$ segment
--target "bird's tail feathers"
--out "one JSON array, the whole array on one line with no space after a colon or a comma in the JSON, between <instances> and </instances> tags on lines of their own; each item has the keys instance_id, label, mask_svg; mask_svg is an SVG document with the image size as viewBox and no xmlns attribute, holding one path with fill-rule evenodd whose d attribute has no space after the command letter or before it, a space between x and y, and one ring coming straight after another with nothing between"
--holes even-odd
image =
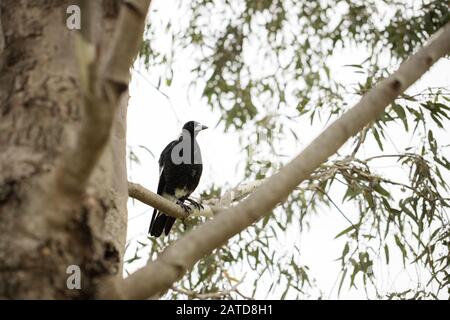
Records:
<instances>
[{"instance_id":1,"label":"bird's tail feathers","mask_svg":"<svg viewBox=\"0 0 450 320\"><path fill-rule=\"evenodd\" d=\"M161 235L164 228L166 222L167 216L161 213L160 213L155 209L154 209L151 222L149 229L149 234L152 236L158 237Z\"/></svg>"},{"instance_id":2,"label":"bird's tail feathers","mask_svg":"<svg viewBox=\"0 0 450 320\"><path fill-rule=\"evenodd\" d=\"M176 219L176 218L168 216L160 212L158 212L155 208L153 215L151 223L149 229L149 233L150 235L155 237L159 237L162 233L164 230L165 235L168 235Z\"/></svg>"},{"instance_id":3,"label":"bird's tail feathers","mask_svg":"<svg viewBox=\"0 0 450 320\"><path fill-rule=\"evenodd\" d=\"M165 225L164 232L165 230L165 235L169 235L168 234L170 231L176 219L176 218L168 216L166 220Z\"/></svg>"}]
</instances>

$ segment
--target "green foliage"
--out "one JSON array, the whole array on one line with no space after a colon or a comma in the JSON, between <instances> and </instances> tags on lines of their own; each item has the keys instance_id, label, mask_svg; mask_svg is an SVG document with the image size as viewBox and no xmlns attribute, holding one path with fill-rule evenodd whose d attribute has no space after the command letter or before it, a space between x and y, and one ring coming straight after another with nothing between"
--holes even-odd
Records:
<instances>
[{"instance_id":1,"label":"green foliage","mask_svg":"<svg viewBox=\"0 0 450 320\"><path fill-rule=\"evenodd\" d=\"M437 0L438 1L424 1L418 11L413 9L417 6L412 5L405 10L404 3L398 4L393 18L383 31L385 37L392 53L401 58L405 58L413 52L413 50L421 45L433 34L440 28L450 21L449 2Z\"/></svg>"}]
</instances>

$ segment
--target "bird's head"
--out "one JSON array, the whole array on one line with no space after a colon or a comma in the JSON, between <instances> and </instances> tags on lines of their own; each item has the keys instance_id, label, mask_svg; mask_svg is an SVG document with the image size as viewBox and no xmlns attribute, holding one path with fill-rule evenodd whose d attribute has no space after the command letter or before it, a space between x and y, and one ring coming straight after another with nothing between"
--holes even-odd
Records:
<instances>
[{"instance_id":1,"label":"bird's head","mask_svg":"<svg viewBox=\"0 0 450 320\"><path fill-rule=\"evenodd\" d=\"M199 132L208 128L208 127L196 121L189 121L184 124L183 129L184 130L188 131L190 134L190 135L195 137Z\"/></svg>"}]
</instances>

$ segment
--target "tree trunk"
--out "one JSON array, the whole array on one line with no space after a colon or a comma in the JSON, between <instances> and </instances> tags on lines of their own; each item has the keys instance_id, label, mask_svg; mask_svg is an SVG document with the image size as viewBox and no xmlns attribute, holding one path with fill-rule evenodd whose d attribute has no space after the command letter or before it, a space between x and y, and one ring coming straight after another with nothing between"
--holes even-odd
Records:
<instances>
[{"instance_id":1,"label":"tree trunk","mask_svg":"<svg viewBox=\"0 0 450 320\"><path fill-rule=\"evenodd\" d=\"M70 219L61 226L50 222L45 213L60 208L49 190L48 178L65 151L73 145L83 117L82 96L79 84L79 72L73 43L75 32L66 27L68 1L20 0L2 0L0 4L1 11L0 18L0 298L45 298L50 299L95 298L98 286L104 276L121 275L121 264L126 236L127 214L126 208L127 188L125 157L126 110L128 94L124 94L115 118L109 142L92 176L82 201L73 203L63 209L70 212ZM92 1L95 8L91 28L98 55L102 55L111 36L118 17L119 0ZM71 289L67 285L68 277L76 274L67 269L71 265L78 265L81 271L81 289Z\"/></svg>"}]
</instances>

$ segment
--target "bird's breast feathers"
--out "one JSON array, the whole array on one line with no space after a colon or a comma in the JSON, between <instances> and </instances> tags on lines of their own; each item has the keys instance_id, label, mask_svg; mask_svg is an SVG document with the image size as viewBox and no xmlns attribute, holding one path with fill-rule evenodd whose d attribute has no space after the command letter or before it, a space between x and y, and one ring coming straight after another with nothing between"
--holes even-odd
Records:
<instances>
[{"instance_id":1,"label":"bird's breast feathers","mask_svg":"<svg viewBox=\"0 0 450 320\"><path fill-rule=\"evenodd\" d=\"M189 190L188 192L187 188L175 188L175 197L179 199L184 197L188 195L189 195Z\"/></svg>"},{"instance_id":2,"label":"bird's breast feathers","mask_svg":"<svg viewBox=\"0 0 450 320\"><path fill-rule=\"evenodd\" d=\"M175 194L163 193L162 196L168 200L175 202L177 201L177 200L189 195L190 194L187 188L175 188L174 193Z\"/></svg>"}]
</instances>

